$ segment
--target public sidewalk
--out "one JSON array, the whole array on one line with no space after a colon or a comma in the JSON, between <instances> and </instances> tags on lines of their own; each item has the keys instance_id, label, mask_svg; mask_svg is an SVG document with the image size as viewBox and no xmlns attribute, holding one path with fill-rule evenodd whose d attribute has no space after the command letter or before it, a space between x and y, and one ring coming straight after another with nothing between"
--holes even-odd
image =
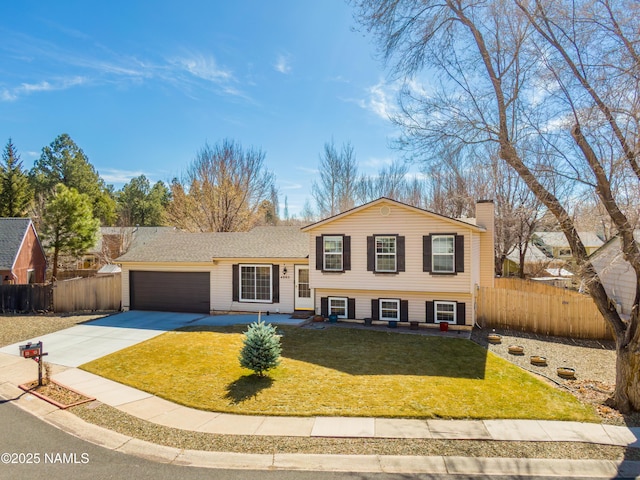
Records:
<instances>
[{"instance_id":1,"label":"public sidewalk","mask_svg":"<svg viewBox=\"0 0 640 480\"><path fill-rule=\"evenodd\" d=\"M394 438L560 442L582 442L640 448L640 428L571 422L524 420L428 420L328 417L269 417L236 415L200 411L175 404L146 393L77 369L53 365L53 378L58 382L132 415L154 423L180 429L219 434L280 436ZM640 474L640 462L623 461L521 459L360 455L247 454L219 452L187 451L153 444L122 435L88 423L37 398L18 389L18 385L33 380L36 375L35 361L0 353L0 397L10 401L46 421L76 436L105 447L163 462L205 467L228 468L322 470L360 472L433 473L579 476L586 477L634 477Z\"/></svg>"}]
</instances>

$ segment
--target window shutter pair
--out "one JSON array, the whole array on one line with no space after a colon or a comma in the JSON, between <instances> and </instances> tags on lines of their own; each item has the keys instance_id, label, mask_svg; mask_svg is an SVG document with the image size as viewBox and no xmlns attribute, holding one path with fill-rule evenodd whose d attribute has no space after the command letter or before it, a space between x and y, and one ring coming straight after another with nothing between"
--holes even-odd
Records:
<instances>
[{"instance_id":1,"label":"window shutter pair","mask_svg":"<svg viewBox=\"0 0 640 480\"><path fill-rule=\"evenodd\" d=\"M240 301L239 295L240 283L240 264L232 264L232 301L236 302ZM272 265L272 303L279 303L279 265Z\"/></svg>"},{"instance_id":2,"label":"window shutter pair","mask_svg":"<svg viewBox=\"0 0 640 480\"><path fill-rule=\"evenodd\" d=\"M342 235L343 241L343 270L346 271L351 269L351 242L350 236ZM320 271L324 270L324 245L323 236L316 236L316 270Z\"/></svg>"},{"instance_id":3,"label":"window shutter pair","mask_svg":"<svg viewBox=\"0 0 640 480\"><path fill-rule=\"evenodd\" d=\"M454 238L454 267L455 273L464 273L464 236L456 234ZM423 272L432 272L432 239L433 235L429 235L423 236Z\"/></svg>"},{"instance_id":4,"label":"window shutter pair","mask_svg":"<svg viewBox=\"0 0 640 480\"><path fill-rule=\"evenodd\" d=\"M456 325L465 325L466 321L466 304L463 302L456 302ZM426 323L435 323L435 308L434 301L426 301Z\"/></svg>"},{"instance_id":5,"label":"window shutter pair","mask_svg":"<svg viewBox=\"0 0 640 480\"><path fill-rule=\"evenodd\" d=\"M396 272L405 272L405 237L396 235ZM375 271L376 269L375 265L376 253L375 236L367 236L367 271Z\"/></svg>"},{"instance_id":6,"label":"window shutter pair","mask_svg":"<svg viewBox=\"0 0 640 480\"><path fill-rule=\"evenodd\" d=\"M400 300L400 316L399 321L408 322L408 300ZM371 318L374 320L379 320L379 299L371 299Z\"/></svg>"},{"instance_id":7,"label":"window shutter pair","mask_svg":"<svg viewBox=\"0 0 640 480\"><path fill-rule=\"evenodd\" d=\"M347 318L352 319L356 319L355 306L355 298L347 298ZM321 315L325 318L329 316L329 306L328 297L322 297L320 302L321 306Z\"/></svg>"}]
</instances>

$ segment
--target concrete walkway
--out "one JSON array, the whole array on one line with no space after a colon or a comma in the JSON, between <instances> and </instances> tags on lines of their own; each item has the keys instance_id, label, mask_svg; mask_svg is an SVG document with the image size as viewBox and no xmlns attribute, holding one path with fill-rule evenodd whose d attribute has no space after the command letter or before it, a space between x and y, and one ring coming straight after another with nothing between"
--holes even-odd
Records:
<instances>
[{"instance_id":1,"label":"concrete walkway","mask_svg":"<svg viewBox=\"0 0 640 480\"><path fill-rule=\"evenodd\" d=\"M326 417L269 417L236 415L200 411L175 404L149 394L78 369L73 366L53 364L53 379L61 383L131 415L161 425L186 430L219 434L246 435L322 437L478 440L561 442L582 442L640 448L640 428L572 422L526 420L432 420ZM165 462L204 467L266 469L323 470L358 472L479 474L573 476L580 477L640 477L640 462L616 461L483 458L359 455L249 454L192 451L160 446L122 435L88 423L37 398L20 390L17 385L31 381L37 376L36 362L18 357L16 345L0 351L0 397L12 402L44 420L88 441L119 451ZM196 316L181 320L190 324L215 318ZM122 334L131 341L138 337ZM77 363L71 359L67 363Z\"/></svg>"}]
</instances>

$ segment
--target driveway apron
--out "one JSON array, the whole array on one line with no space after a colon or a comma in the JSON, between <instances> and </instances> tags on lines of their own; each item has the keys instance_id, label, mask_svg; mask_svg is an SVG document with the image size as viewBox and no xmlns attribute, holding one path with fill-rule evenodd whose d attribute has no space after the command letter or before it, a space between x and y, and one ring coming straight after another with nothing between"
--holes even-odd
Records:
<instances>
[{"instance_id":1,"label":"driveway apron","mask_svg":"<svg viewBox=\"0 0 640 480\"><path fill-rule=\"evenodd\" d=\"M30 339L30 342L43 341L43 351L48 353L46 361L55 364L70 367L75 367L157 336L168 331L190 324L209 315L165 312L129 311L98 319L60 331ZM0 348L0 352L19 356L18 346L28 342L20 342L15 344Z\"/></svg>"}]
</instances>

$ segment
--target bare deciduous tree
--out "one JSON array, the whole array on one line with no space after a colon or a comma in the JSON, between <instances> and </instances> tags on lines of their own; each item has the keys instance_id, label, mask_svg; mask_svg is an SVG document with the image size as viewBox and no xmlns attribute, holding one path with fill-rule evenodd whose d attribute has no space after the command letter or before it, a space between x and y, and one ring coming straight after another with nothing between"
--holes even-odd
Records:
<instances>
[{"instance_id":1,"label":"bare deciduous tree","mask_svg":"<svg viewBox=\"0 0 640 480\"><path fill-rule=\"evenodd\" d=\"M200 232L224 232L249 230L258 220L265 201L269 202L275 198L274 175L267 170L264 162L265 154L260 150L250 149L244 150L239 143L226 139L214 146L205 145L187 170L182 181L175 178L171 185L172 200L167 209L168 223L189 231Z\"/></svg>"},{"instance_id":2,"label":"bare deciduous tree","mask_svg":"<svg viewBox=\"0 0 640 480\"><path fill-rule=\"evenodd\" d=\"M321 217L331 216L354 207L356 202L356 192L358 177L357 162L353 147L350 143L344 143L339 153L332 141L325 144L319 167L319 182L314 182L312 186L312 194Z\"/></svg>"},{"instance_id":3,"label":"bare deciduous tree","mask_svg":"<svg viewBox=\"0 0 640 480\"><path fill-rule=\"evenodd\" d=\"M640 410L640 281L637 281L636 298L630 319L623 321L605 290L578 235L570 205L584 192L594 192L621 238L624 256L640 279L640 251L633 237L634 224L620 206L625 204L624 192L616 188L622 175L636 185L640 180L639 88L640 74L640 14L637 2L622 0L614 4L608 0L530 0L471 2L460 0L361 0L356 2L359 20L375 35L384 57L398 75L410 77L425 71L438 74L433 88L416 93L405 90L401 103L406 145L428 155L446 142L458 142L463 150L481 144L490 145L556 219L571 248L580 275L600 311L614 332L617 350L616 388L611 402L621 411Z\"/></svg>"}]
</instances>

